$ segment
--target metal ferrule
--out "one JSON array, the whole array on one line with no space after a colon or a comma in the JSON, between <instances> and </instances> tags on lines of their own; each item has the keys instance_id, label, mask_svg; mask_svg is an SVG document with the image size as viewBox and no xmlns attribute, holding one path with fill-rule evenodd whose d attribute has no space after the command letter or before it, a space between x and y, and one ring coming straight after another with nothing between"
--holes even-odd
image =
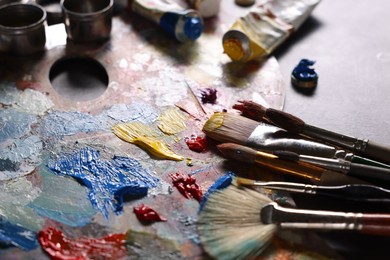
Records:
<instances>
[{"instance_id":1,"label":"metal ferrule","mask_svg":"<svg viewBox=\"0 0 390 260\"><path fill-rule=\"evenodd\" d=\"M250 136L247 141L248 146L260 149L266 151L271 151L281 150L294 152L300 154L331 158L335 157L336 150L334 147L316 142L302 139L295 135L293 135L275 126L269 125L264 123L260 123L255 129Z\"/></svg>"},{"instance_id":2,"label":"metal ferrule","mask_svg":"<svg viewBox=\"0 0 390 260\"><path fill-rule=\"evenodd\" d=\"M331 144L347 149L351 151L362 152L367 148L368 140L359 139L351 136L344 135L330 131L324 129L309 125L305 125L302 133L311 137L312 138L319 139Z\"/></svg>"},{"instance_id":3,"label":"metal ferrule","mask_svg":"<svg viewBox=\"0 0 390 260\"><path fill-rule=\"evenodd\" d=\"M272 181L274 182L255 182L254 185L261 187L270 189L275 190L304 193L309 194L316 194L316 190L317 186L316 185L312 185L300 183L291 183Z\"/></svg>"},{"instance_id":4,"label":"metal ferrule","mask_svg":"<svg viewBox=\"0 0 390 260\"><path fill-rule=\"evenodd\" d=\"M317 165L327 169L337 171L337 172L348 173L350 169L351 162L345 160L339 159L334 159L319 157L300 155L299 158L300 161Z\"/></svg>"},{"instance_id":5,"label":"metal ferrule","mask_svg":"<svg viewBox=\"0 0 390 260\"><path fill-rule=\"evenodd\" d=\"M350 213L315 210L294 209L282 207L275 203L271 203L262 208L261 213L261 220L266 224L276 224L286 228L314 229L329 230L341 230L345 229L352 230L358 230L362 228L360 221L362 217L362 213Z\"/></svg>"}]
</instances>

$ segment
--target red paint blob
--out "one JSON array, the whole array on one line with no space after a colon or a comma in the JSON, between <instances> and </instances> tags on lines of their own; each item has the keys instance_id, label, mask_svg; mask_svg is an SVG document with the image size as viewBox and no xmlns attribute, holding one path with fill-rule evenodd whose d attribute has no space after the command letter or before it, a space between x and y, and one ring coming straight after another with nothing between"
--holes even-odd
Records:
<instances>
[{"instance_id":1,"label":"red paint blob","mask_svg":"<svg viewBox=\"0 0 390 260\"><path fill-rule=\"evenodd\" d=\"M72 240L68 238L59 230L50 226L49 228L40 231L38 235L38 239L43 249L50 255L52 259L82 260L83 259L117 259L126 256L125 238L125 234L113 234L100 238L95 239L87 238L80 238L76 240Z\"/></svg>"},{"instance_id":2,"label":"red paint blob","mask_svg":"<svg viewBox=\"0 0 390 260\"><path fill-rule=\"evenodd\" d=\"M183 196L189 199L193 198L199 201L201 200L203 195L201 190L199 186L196 182L196 179L192 176L187 175L187 176L184 175L178 172L174 173L171 173L170 176L172 180L173 185L176 187Z\"/></svg>"},{"instance_id":3,"label":"red paint blob","mask_svg":"<svg viewBox=\"0 0 390 260\"><path fill-rule=\"evenodd\" d=\"M206 89L201 91L201 99L202 103L206 103L215 104L217 99L217 90L212 88L208 88Z\"/></svg>"},{"instance_id":4,"label":"red paint blob","mask_svg":"<svg viewBox=\"0 0 390 260\"><path fill-rule=\"evenodd\" d=\"M207 137L198 136L193 134L189 137L187 137L186 136L185 141L190 150L198 152L201 152L206 150L208 146L208 142L206 138Z\"/></svg>"},{"instance_id":5,"label":"red paint blob","mask_svg":"<svg viewBox=\"0 0 390 260\"><path fill-rule=\"evenodd\" d=\"M144 222L148 222L148 223L160 221L166 222L168 220L165 218L160 216L156 211L149 207L144 205L145 204L141 204L138 206L133 208L133 211L136 215L139 221Z\"/></svg>"}]
</instances>

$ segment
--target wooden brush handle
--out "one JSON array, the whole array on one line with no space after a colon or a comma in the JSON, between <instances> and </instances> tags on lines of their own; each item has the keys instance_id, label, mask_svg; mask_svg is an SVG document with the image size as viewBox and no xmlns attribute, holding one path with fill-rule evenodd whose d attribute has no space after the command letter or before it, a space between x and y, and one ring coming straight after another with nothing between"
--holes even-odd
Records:
<instances>
[{"instance_id":1,"label":"wooden brush handle","mask_svg":"<svg viewBox=\"0 0 390 260\"><path fill-rule=\"evenodd\" d=\"M363 213L363 215L361 219L362 229L361 227L361 232L363 233L375 235L390 236L390 214L371 214Z\"/></svg>"},{"instance_id":2,"label":"wooden brush handle","mask_svg":"<svg viewBox=\"0 0 390 260\"><path fill-rule=\"evenodd\" d=\"M365 165L361 164L351 163L348 175L367 180L371 180L375 179L376 180L380 180L386 182L389 186L390 182L390 169L379 167L369 165Z\"/></svg>"},{"instance_id":3,"label":"wooden brush handle","mask_svg":"<svg viewBox=\"0 0 390 260\"><path fill-rule=\"evenodd\" d=\"M386 164L390 164L390 148L376 143L371 141L368 141L367 145L362 154L372 159Z\"/></svg>"}]
</instances>

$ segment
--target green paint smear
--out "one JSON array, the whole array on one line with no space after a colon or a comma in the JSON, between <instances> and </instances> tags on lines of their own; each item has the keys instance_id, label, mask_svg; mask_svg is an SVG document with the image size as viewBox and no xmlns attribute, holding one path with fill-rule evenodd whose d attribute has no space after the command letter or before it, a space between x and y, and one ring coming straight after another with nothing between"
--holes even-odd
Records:
<instances>
[{"instance_id":1,"label":"green paint smear","mask_svg":"<svg viewBox=\"0 0 390 260\"><path fill-rule=\"evenodd\" d=\"M25 178L21 178L9 181L0 183L0 215L10 222L12 223L33 231L37 231L41 229L43 225L44 219L38 215L35 211L27 206L29 203L39 196L40 192L41 192L39 188L33 186L30 181Z\"/></svg>"},{"instance_id":2,"label":"green paint smear","mask_svg":"<svg viewBox=\"0 0 390 260\"><path fill-rule=\"evenodd\" d=\"M39 197L29 204L28 206L36 211L43 216L74 227L80 227L90 223L92 218L96 213L88 199L88 189L75 181L73 179L54 175L45 167L41 167L40 172L42 179L42 191Z\"/></svg>"}]
</instances>

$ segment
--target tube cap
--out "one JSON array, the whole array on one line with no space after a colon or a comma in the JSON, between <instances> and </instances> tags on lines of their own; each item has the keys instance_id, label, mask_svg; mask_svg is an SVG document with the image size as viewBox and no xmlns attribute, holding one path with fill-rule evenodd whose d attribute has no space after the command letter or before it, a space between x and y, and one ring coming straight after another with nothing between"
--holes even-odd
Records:
<instances>
[{"instance_id":1,"label":"tube cap","mask_svg":"<svg viewBox=\"0 0 390 260\"><path fill-rule=\"evenodd\" d=\"M199 17L195 17L187 16L184 23L184 33L188 39L193 40L195 40L200 37L204 28L202 21Z\"/></svg>"}]
</instances>

